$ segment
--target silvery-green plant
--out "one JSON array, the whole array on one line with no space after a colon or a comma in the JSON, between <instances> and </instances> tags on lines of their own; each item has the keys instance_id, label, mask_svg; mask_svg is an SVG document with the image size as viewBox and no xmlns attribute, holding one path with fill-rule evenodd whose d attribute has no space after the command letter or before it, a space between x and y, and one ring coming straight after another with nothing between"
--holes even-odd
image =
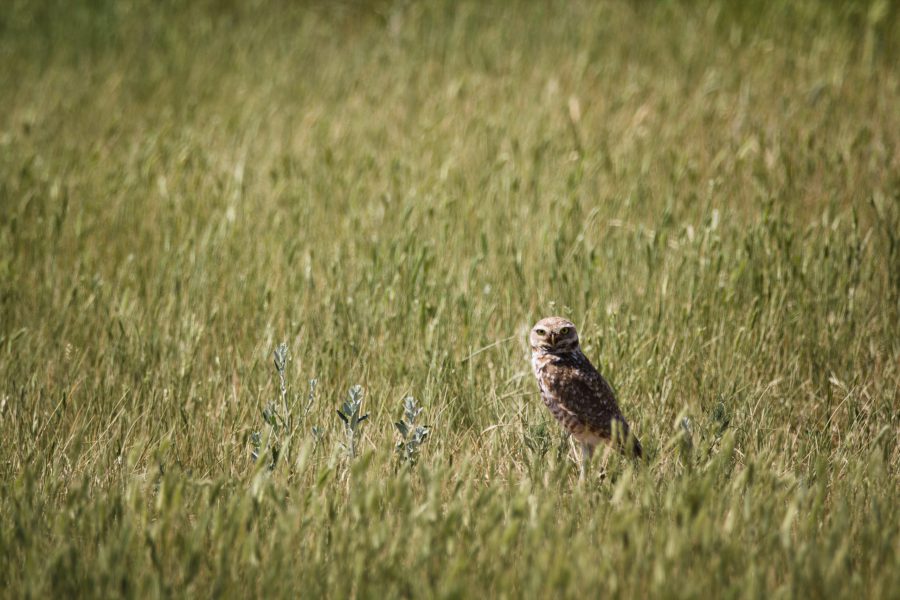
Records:
<instances>
[{"instance_id":1,"label":"silvery-green plant","mask_svg":"<svg viewBox=\"0 0 900 600\"><path fill-rule=\"evenodd\" d=\"M345 447L350 458L354 458L356 454L357 443L361 433L361 424L368 418L369 414L361 414L361 406L363 398L363 388L359 385L353 385L348 392L348 397L337 412L344 424L347 441Z\"/></svg>"},{"instance_id":2,"label":"silvery-green plant","mask_svg":"<svg viewBox=\"0 0 900 600\"><path fill-rule=\"evenodd\" d=\"M270 470L274 469L280 456L286 454L289 459L290 452L290 443L296 428L295 410L297 406L297 397L291 403L287 382L286 371L289 358L287 344L281 342L273 351L273 363L279 378L279 396L276 402L268 402L262 410L263 420L268 428L265 437L261 431L251 433L250 440L252 448L251 455L254 461L258 460L261 454L271 452L271 460L268 466ZM304 418L309 412L315 399L316 379L310 379L307 404L303 413Z\"/></svg>"},{"instance_id":3,"label":"silvery-green plant","mask_svg":"<svg viewBox=\"0 0 900 600\"><path fill-rule=\"evenodd\" d=\"M281 343L276 348L274 352L273 361L280 380L280 397L282 404L283 415L288 413L287 400L286 370L288 355L288 351L286 343Z\"/></svg>"},{"instance_id":4,"label":"silvery-green plant","mask_svg":"<svg viewBox=\"0 0 900 600\"><path fill-rule=\"evenodd\" d=\"M308 401L304 411L304 416L308 414L314 402L317 385L317 378L313 378L309 380Z\"/></svg>"},{"instance_id":5,"label":"silvery-green plant","mask_svg":"<svg viewBox=\"0 0 900 600\"><path fill-rule=\"evenodd\" d=\"M423 408L418 406L414 398L410 396L404 399L404 418L394 423L401 436L396 448L401 462L412 465L417 462L421 445L424 443L430 431L429 427L417 424L417 419Z\"/></svg>"}]
</instances>

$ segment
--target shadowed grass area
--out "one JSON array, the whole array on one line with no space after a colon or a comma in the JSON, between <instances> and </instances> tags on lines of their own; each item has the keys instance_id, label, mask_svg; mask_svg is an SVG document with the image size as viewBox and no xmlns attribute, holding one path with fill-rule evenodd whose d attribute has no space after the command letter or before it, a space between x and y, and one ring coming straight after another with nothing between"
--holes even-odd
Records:
<instances>
[{"instance_id":1,"label":"shadowed grass area","mask_svg":"<svg viewBox=\"0 0 900 600\"><path fill-rule=\"evenodd\" d=\"M80 2L11 0L0 5L0 540L0 589L9 597L127 596L538 597L896 597L900 584L900 147L900 12L890 2L546 2ZM646 450L643 466L610 456L605 478L578 484L574 452L540 403L528 360L527 330L547 314L562 314L578 324L586 352L612 383ZM405 464L396 450L406 396L415 397L428 434ZM361 422L349 426L336 415L354 385L362 386ZM283 391L272 353L284 341L288 347Z\"/></svg>"}]
</instances>

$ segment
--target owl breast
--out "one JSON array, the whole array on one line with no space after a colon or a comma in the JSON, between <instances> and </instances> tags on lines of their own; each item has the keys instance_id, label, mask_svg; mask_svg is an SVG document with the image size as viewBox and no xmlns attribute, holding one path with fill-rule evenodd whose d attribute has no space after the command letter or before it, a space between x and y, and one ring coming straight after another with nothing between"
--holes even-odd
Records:
<instances>
[{"instance_id":1,"label":"owl breast","mask_svg":"<svg viewBox=\"0 0 900 600\"><path fill-rule=\"evenodd\" d=\"M555 420L579 441L592 446L609 438L612 419L622 419L622 424L627 427L618 410L614 397L600 376L582 353L578 351L559 355L544 353L534 353L532 362L542 399Z\"/></svg>"},{"instance_id":2,"label":"owl breast","mask_svg":"<svg viewBox=\"0 0 900 600\"><path fill-rule=\"evenodd\" d=\"M543 402L555 419L570 433L578 439L587 432L586 424L570 409L566 406L559 394L565 386L565 373L553 364L553 359L544 355L536 355L531 359Z\"/></svg>"}]
</instances>

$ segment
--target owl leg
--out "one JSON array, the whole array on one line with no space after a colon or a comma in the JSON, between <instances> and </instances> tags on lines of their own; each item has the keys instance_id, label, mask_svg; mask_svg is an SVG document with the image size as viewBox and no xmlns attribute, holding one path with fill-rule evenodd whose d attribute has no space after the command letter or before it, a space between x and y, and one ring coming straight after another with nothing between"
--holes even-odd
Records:
<instances>
[{"instance_id":1,"label":"owl leg","mask_svg":"<svg viewBox=\"0 0 900 600\"><path fill-rule=\"evenodd\" d=\"M580 462L580 474L579 479L584 480L585 476L586 466L590 464L591 459L593 452L593 448L591 445L582 442L581 445L582 460Z\"/></svg>"}]
</instances>

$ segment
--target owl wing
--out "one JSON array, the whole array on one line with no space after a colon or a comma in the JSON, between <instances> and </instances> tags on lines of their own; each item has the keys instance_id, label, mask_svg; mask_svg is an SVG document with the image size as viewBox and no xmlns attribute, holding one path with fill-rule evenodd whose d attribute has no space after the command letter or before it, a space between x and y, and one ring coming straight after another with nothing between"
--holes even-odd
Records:
<instances>
[{"instance_id":1,"label":"owl wing","mask_svg":"<svg viewBox=\"0 0 900 600\"><path fill-rule=\"evenodd\" d=\"M571 369L568 373L563 387L566 391L560 399L565 408L577 415L591 431L604 438L609 438L611 433L611 420L622 418L612 389L600 373L592 368Z\"/></svg>"},{"instance_id":2,"label":"owl wing","mask_svg":"<svg viewBox=\"0 0 900 600\"><path fill-rule=\"evenodd\" d=\"M613 422L617 425L616 437L618 438L617 445L624 453L641 459L643 451L639 440L631 433L629 425L619 409L614 392L609 384L584 355L576 357L579 367L571 370L571 408L579 412L587 427L598 436L608 439L613 437Z\"/></svg>"}]
</instances>

